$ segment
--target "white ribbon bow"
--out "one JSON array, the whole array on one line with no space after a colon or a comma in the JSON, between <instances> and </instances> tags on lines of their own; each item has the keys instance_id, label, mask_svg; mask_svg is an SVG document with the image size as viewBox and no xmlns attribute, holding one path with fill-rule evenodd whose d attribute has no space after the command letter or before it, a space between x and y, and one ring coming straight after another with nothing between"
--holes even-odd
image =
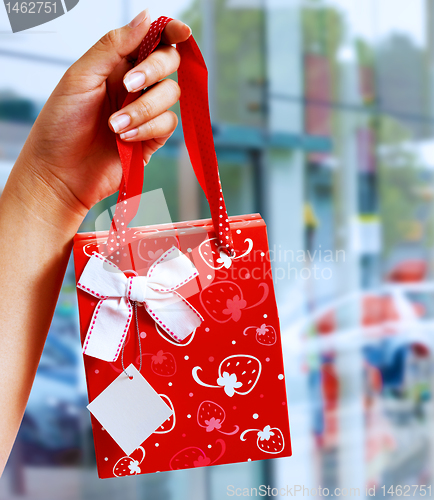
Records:
<instances>
[{"instance_id":1,"label":"white ribbon bow","mask_svg":"<svg viewBox=\"0 0 434 500\"><path fill-rule=\"evenodd\" d=\"M133 313L131 302L144 303L146 310L160 327L178 341L182 341L198 327L203 320L199 312L175 290L198 276L198 272L190 260L174 246L161 256L150 268L146 277L138 276L128 277L115 265L96 252L92 254L77 284L78 288L100 299L95 309L83 346L83 353L103 360L112 362L117 360L128 331Z\"/></svg>"}]
</instances>

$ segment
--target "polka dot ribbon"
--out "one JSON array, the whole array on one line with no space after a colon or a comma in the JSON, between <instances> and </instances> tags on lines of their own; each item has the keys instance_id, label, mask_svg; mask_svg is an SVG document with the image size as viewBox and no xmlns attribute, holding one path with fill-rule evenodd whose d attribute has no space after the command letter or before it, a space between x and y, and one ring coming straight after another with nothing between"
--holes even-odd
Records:
<instances>
[{"instance_id":1,"label":"polka dot ribbon","mask_svg":"<svg viewBox=\"0 0 434 500\"><path fill-rule=\"evenodd\" d=\"M177 45L182 60L178 72L178 80L181 90L180 107L185 141L196 176L207 198L216 234L220 242L221 249L229 255L234 254L233 241L221 186L209 112L208 95L208 73L203 57L194 39L191 35L188 40ZM116 209L112 222L107 243L108 256L132 241L134 231L127 226L137 213L143 186L144 170L142 143L126 143L117 136L117 144L123 172ZM148 33L140 46L137 64L147 58L160 44L164 28L173 19L161 17L152 23ZM122 107L126 106L138 98L141 93L129 93Z\"/></svg>"}]
</instances>

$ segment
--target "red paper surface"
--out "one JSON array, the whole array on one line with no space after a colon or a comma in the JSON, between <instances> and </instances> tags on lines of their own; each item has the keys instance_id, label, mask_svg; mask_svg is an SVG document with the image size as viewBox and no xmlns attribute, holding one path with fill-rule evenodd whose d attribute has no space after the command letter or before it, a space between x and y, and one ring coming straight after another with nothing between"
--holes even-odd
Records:
<instances>
[{"instance_id":1,"label":"red paper surface","mask_svg":"<svg viewBox=\"0 0 434 500\"><path fill-rule=\"evenodd\" d=\"M211 219L169 225L138 228L132 242L120 250L118 266L125 272L134 272L145 276L150 266L161 254L172 246L176 246L191 259L199 272L199 279L178 290L206 319L182 345L157 328L144 308L139 308L139 327L143 359L142 375L173 409L175 414L128 458L95 418L91 416L99 477L103 478L291 456L291 448L279 322L272 280L265 222L257 214L229 218L237 257L250 250L244 257L233 260L222 258L216 248L216 241ZM84 355L89 401L100 394L122 371L120 358L114 364ZM92 252L102 252L108 233L83 233L76 236L74 246L75 272L78 280ZM82 290L77 290L80 315L81 341L85 337L97 300ZM139 347L134 321L130 327L125 346L124 364L139 367ZM244 385L233 390L216 384L219 376L235 374Z\"/></svg>"}]
</instances>

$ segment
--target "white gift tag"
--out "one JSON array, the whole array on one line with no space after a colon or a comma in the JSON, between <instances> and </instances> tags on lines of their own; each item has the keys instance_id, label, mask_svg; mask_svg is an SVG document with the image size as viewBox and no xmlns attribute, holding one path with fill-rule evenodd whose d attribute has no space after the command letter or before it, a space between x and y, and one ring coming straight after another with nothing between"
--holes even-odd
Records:
<instances>
[{"instance_id":1,"label":"white gift tag","mask_svg":"<svg viewBox=\"0 0 434 500\"><path fill-rule=\"evenodd\" d=\"M129 379L124 372L87 406L89 410L128 456L135 450L162 424L173 414L172 410L164 401L134 366L130 364L125 370L133 379Z\"/></svg>"}]
</instances>

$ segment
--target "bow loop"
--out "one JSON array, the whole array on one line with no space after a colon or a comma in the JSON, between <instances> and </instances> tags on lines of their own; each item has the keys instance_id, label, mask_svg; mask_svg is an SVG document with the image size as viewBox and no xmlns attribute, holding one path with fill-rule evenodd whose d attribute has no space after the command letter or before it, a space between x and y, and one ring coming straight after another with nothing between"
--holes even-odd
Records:
<instances>
[{"instance_id":1,"label":"bow loop","mask_svg":"<svg viewBox=\"0 0 434 500\"><path fill-rule=\"evenodd\" d=\"M190 260L175 247L172 247L155 262L151 267L148 272L149 287L156 291L167 292L172 292L198 276L198 272Z\"/></svg>"},{"instance_id":2,"label":"bow loop","mask_svg":"<svg viewBox=\"0 0 434 500\"><path fill-rule=\"evenodd\" d=\"M116 361L126 337L132 317L132 309L131 302L139 302L144 304L147 311L156 323L177 341L182 341L199 326L203 319L197 310L176 291L197 276L198 272L190 260L174 246L159 258L151 267L146 276L134 276L129 278L115 265L96 252L90 258L77 284L78 288L100 299L95 309L83 346L83 352L91 356L108 361Z\"/></svg>"},{"instance_id":3,"label":"bow loop","mask_svg":"<svg viewBox=\"0 0 434 500\"><path fill-rule=\"evenodd\" d=\"M88 262L77 284L77 287L90 294L100 299L110 297L121 297L125 296L125 290L127 283L127 279L124 273L118 267L107 260L102 256L96 252L94 252Z\"/></svg>"}]
</instances>

